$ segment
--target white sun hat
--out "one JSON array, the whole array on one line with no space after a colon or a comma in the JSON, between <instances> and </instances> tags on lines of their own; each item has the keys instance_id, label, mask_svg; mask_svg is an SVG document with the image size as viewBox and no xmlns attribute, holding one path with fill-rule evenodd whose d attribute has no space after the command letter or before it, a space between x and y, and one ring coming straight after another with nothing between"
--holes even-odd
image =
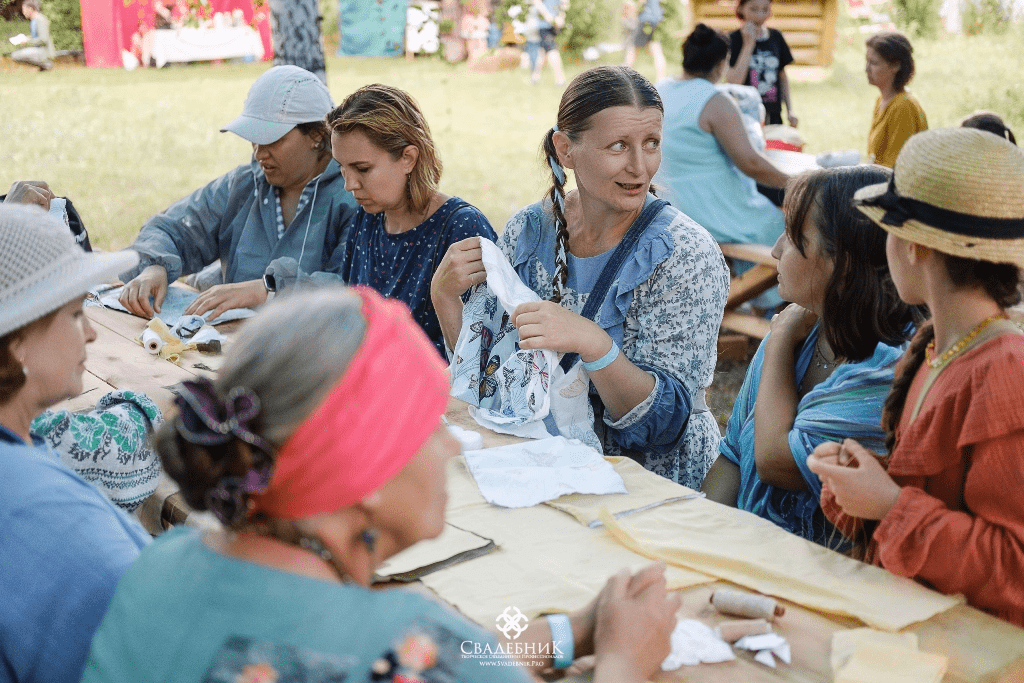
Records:
<instances>
[{"instance_id":1,"label":"white sun hat","mask_svg":"<svg viewBox=\"0 0 1024 683\"><path fill-rule=\"evenodd\" d=\"M325 85L311 72L293 65L281 65L273 67L261 75L250 88L241 115L222 128L221 132L233 132L252 143L266 145L276 142L298 124L323 120L333 107L333 102Z\"/></svg>"},{"instance_id":2,"label":"white sun hat","mask_svg":"<svg viewBox=\"0 0 1024 683\"><path fill-rule=\"evenodd\" d=\"M10 333L54 311L96 285L116 279L117 275L135 265L139 258L137 252L86 253L76 243L68 227L38 206L18 204L1 204L0 209L0 337Z\"/></svg>"}]
</instances>

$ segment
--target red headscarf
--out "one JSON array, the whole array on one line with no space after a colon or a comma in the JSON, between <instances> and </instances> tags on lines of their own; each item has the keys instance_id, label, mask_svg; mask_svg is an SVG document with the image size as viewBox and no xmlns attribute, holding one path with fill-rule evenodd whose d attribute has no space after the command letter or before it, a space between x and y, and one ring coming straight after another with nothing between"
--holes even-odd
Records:
<instances>
[{"instance_id":1,"label":"red headscarf","mask_svg":"<svg viewBox=\"0 0 1024 683\"><path fill-rule=\"evenodd\" d=\"M369 288L359 287L354 289L363 301L361 312L366 321L366 332L360 347L341 378L318 407L297 428L277 453L271 479L265 492L254 497L254 509L279 519L298 519L351 506L387 483L409 462L435 430L447 405L450 383L447 369L428 338L413 320L407 307L398 301L388 300Z\"/></svg>"}]
</instances>

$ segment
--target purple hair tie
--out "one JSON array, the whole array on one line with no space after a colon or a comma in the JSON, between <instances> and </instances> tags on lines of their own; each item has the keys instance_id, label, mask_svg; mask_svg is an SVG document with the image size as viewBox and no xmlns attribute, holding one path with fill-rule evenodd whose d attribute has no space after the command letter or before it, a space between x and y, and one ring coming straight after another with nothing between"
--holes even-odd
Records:
<instances>
[{"instance_id":1,"label":"purple hair tie","mask_svg":"<svg viewBox=\"0 0 1024 683\"><path fill-rule=\"evenodd\" d=\"M248 444L255 450L254 457L255 465L243 476L225 476L206 494L205 501L209 509L226 525L232 525L243 519L248 512L248 496L264 492L269 484L272 465L271 453L274 449L268 440L253 431L252 424L259 416L261 406L258 396L248 387L235 387L230 390L226 399L222 401L210 379L201 378L183 382L177 387L178 393L175 401L180 411L174 423L181 438L195 445L205 447L224 445L236 438Z\"/></svg>"}]
</instances>

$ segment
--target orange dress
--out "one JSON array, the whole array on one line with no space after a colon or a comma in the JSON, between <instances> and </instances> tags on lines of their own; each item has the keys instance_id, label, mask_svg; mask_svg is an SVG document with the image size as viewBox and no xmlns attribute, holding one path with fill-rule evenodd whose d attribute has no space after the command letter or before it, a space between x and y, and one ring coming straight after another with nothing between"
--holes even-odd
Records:
<instances>
[{"instance_id":1,"label":"orange dress","mask_svg":"<svg viewBox=\"0 0 1024 683\"><path fill-rule=\"evenodd\" d=\"M930 368L923 363L910 389L887 472L903 488L895 505L876 527L865 560L884 567L896 575L913 578L945 594L964 593L969 605L1024 627L1024 405L1024 334L1001 334L956 357L936 379L912 423L910 417ZM829 492L822 492L822 507L829 519L847 522Z\"/></svg>"}]
</instances>

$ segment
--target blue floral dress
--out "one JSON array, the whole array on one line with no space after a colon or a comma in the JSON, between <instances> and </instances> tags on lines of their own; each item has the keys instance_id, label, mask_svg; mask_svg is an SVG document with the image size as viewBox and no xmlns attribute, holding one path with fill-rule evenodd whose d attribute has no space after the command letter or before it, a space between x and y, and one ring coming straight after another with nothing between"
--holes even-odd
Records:
<instances>
[{"instance_id":1,"label":"blue floral dress","mask_svg":"<svg viewBox=\"0 0 1024 683\"><path fill-rule=\"evenodd\" d=\"M628 359L656 377L655 387L648 397L623 417L613 421L606 413L596 426L606 455L627 455L640 461L648 470L692 488L699 488L718 451L721 435L716 420L705 404L705 390L712 382L717 356L717 337L729 289L729 272L717 243L705 229L671 206L666 206L642 235L632 255L627 258L594 320L614 339ZM545 300L552 296L556 228L551 210L538 202L521 210L509 222L497 243L525 284ZM568 288L562 304L578 314L583 309L589 293ZM591 400L598 398L591 386ZM570 259L570 272L576 260Z\"/></svg>"}]
</instances>

